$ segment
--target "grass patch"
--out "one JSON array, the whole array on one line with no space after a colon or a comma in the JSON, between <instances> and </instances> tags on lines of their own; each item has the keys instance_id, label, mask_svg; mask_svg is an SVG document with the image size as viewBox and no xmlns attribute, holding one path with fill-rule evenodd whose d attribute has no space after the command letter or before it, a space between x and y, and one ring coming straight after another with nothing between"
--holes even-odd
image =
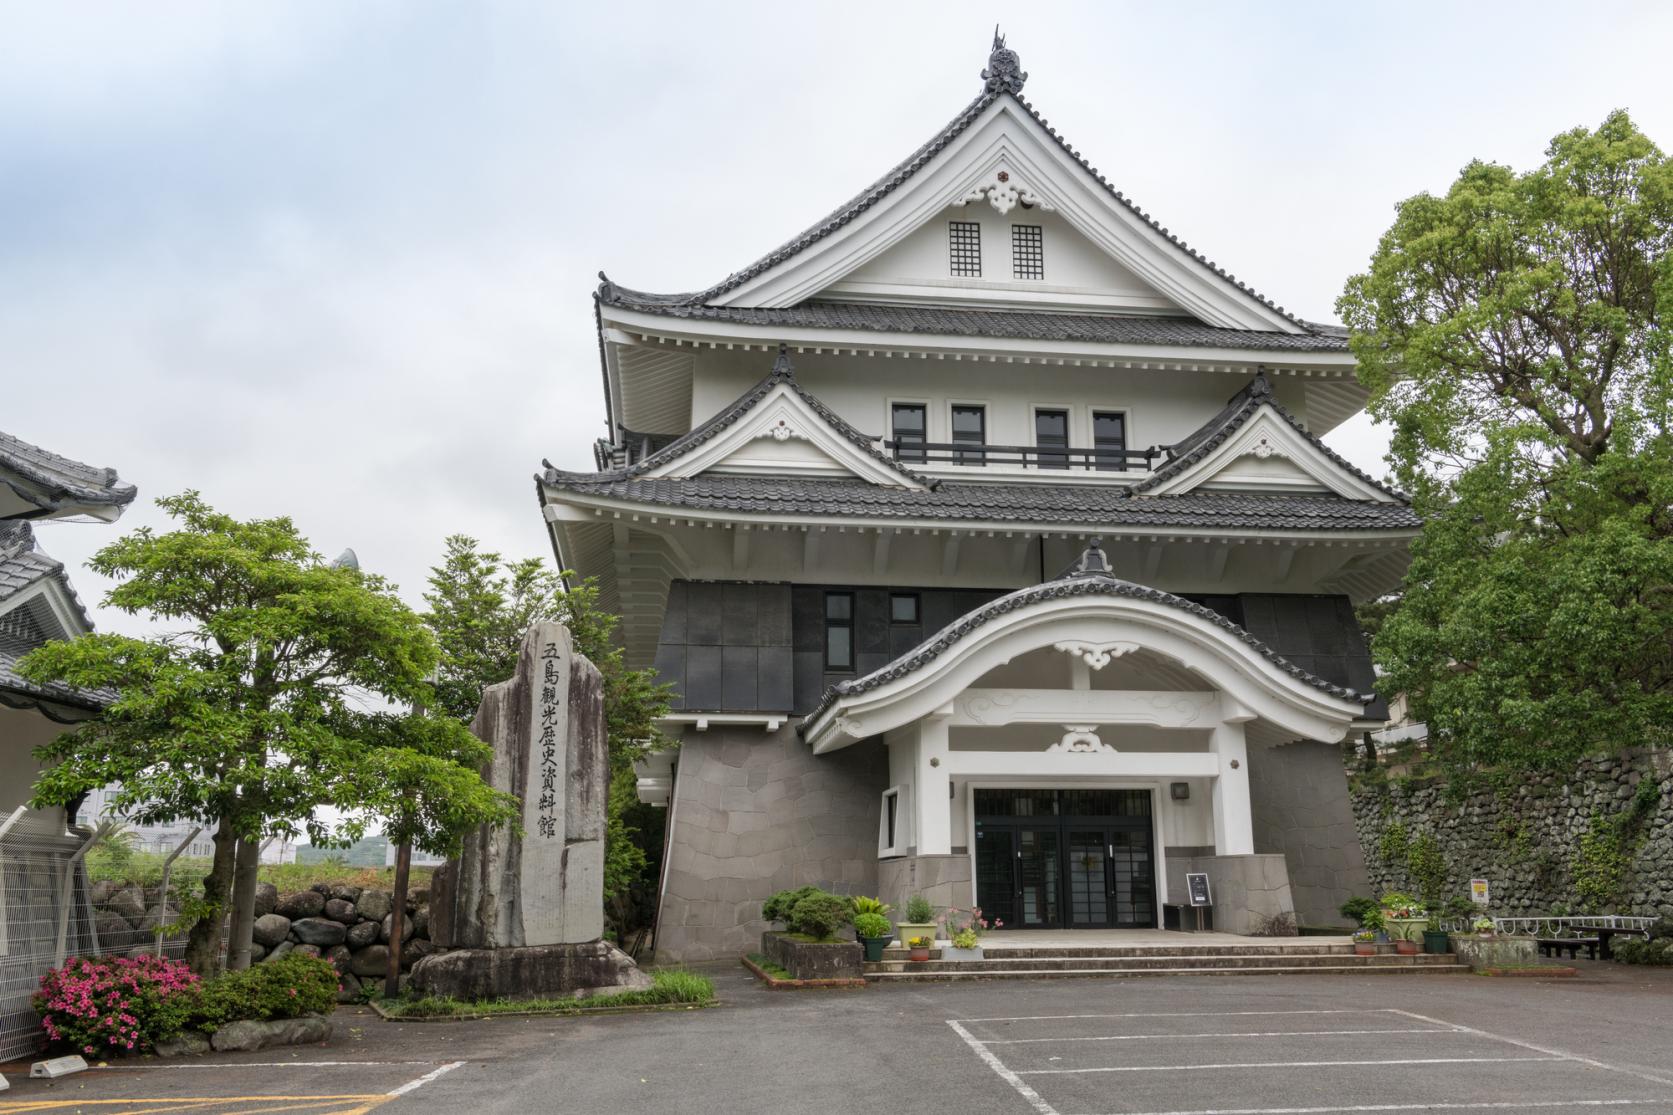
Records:
<instances>
[{"instance_id":1,"label":"grass patch","mask_svg":"<svg viewBox=\"0 0 1673 1115\"><path fill-rule=\"evenodd\" d=\"M838 937L819 937L804 933L788 931L780 931L779 935L802 943L830 945L836 945L852 943Z\"/></svg>"},{"instance_id":2,"label":"grass patch","mask_svg":"<svg viewBox=\"0 0 1673 1115\"><path fill-rule=\"evenodd\" d=\"M776 979L790 980L795 978L788 970L759 953L749 953L747 959L769 975Z\"/></svg>"},{"instance_id":3,"label":"grass patch","mask_svg":"<svg viewBox=\"0 0 1673 1115\"><path fill-rule=\"evenodd\" d=\"M512 1014L579 1014L597 1010L628 1007L672 1005L707 1005L715 1000L713 983L707 977L681 969L660 969L651 973L654 987L600 995L583 1000L569 999L521 1000L503 999L469 1002L443 997L427 997L382 1003L386 1016L397 1018L473 1017Z\"/></svg>"}]
</instances>

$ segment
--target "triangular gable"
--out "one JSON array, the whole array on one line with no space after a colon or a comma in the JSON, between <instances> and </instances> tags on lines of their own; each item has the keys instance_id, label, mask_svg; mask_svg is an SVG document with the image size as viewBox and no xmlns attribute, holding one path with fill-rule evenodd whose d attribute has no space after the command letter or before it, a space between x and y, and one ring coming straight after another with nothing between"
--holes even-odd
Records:
<instances>
[{"instance_id":1,"label":"triangular gable","mask_svg":"<svg viewBox=\"0 0 1673 1115\"><path fill-rule=\"evenodd\" d=\"M0 523L0 621L14 640L46 642L53 639L72 638L92 630L91 620L72 588L62 564L36 548L31 524L21 521Z\"/></svg>"},{"instance_id":2,"label":"triangular gable","mask_svg":"<svg viewBox=\"0 0 1673 1115\"><path fill-rule=\"evenodd\" d=\"M1306 334L1311 328L1198 254L1118 192L1019 96L1025 78L1015 55L997 38L984 75L986 90L937 135L865 191L781 247L708 290L665 297L672 302L734 307L779 308L795 305L833 287L925 226L971 205L985 205L1004 215L1023 202L1058 217L1161 300L1212 326Z\"/></svg>"},{"instance_id":3,"label":"triangular gable","mask_svg":"<svg viewBox=\"0 0 1673 1115\"><path fill-rule=\"evenodd\" d=\"M873 443L796 383L788 353L781 351L770 374L725 411L623 473L627 477L687 479L705 473L863 479L874 484L923 490L930 483L877 450Z\"/></svg>"},{"instance_id":4,"label":"triangular gable","mask_svg":"<svg viewBox=\"0 0 1673 1115\"><path fill-rule=\"evenodd\" d=\"M1327 493L1353 500L1405 503L1405 498L1352 466L1305 430L1292 414L1274 399L1264 375L1258 375L1215 418L1190 437L1173 446L1174 458L1133 489L1133 495L1179 495L1190 491L1297 492Z\"/></svg>"}]
</instances>

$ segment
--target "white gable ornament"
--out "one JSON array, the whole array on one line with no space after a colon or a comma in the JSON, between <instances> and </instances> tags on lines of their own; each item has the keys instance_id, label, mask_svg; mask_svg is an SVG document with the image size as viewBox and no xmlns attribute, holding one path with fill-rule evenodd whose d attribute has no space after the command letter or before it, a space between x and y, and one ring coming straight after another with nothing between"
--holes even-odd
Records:
<instances>
[{"instance_id":1,"label":"white gable ornament","mask_svg":"<svg viewBox=\"0 0 1673 1115\"><path fill-rule=\"evenodd\" d=\"M1058 741L1047 748L1047 752L1081 753L1088 754L1115 753L1116 749L1103 742L1096 732L1097 725L1063 725L1065 733Z\"/></svg>"},{"instance_id":2,"label":"white gable ornament","mask_svg":"<svg viewBox=\"0 0 1673 1115\"><path fill-rule=\"evenodd\" d=\"M1100 670L1111 661L1139 649L1139 644L1131 641L1114 641L1098 643L1078 640L1054 643L1054 649L1068 654L1083 661L1091 670Z\"/></svg>"},{"instance_id":3,"label":"white gable ornament","mask_svg":"<svg viewBox=\"0 0 1673 1115\"><path fill-rule=\"evenodd\" d=\"M965 194L956 204L961 207L969 203L987 200L994 210L1003 216L1019 203L1029 208L1037 208L1049 212L1054 208L1030 188L1018 182L1009 170L1000 168Z\"/></svg>"}]
</instances>

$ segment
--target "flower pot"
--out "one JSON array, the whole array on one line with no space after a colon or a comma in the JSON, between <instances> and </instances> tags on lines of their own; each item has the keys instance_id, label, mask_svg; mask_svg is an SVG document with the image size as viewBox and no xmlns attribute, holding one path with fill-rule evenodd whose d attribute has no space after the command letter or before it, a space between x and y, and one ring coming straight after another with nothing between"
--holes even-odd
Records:
<instances>
[{"instance_id":1,"label":"flower pot","mask_svg":"<svg viewBox=\"0 0 1673 1115\"><path fill-rule=\"evenodd\" d=\"M883 952L888 943L893 939L892 934L879 937L864 937L858 938L865 950L865 960L869 962L880 962L883 958Z\"/></svg>"},{"instance_id":2,"label":"flower pot","mask_svg":"<svg viewBox=\"0 0 1673 1115\"><path fill-rule=\"evenodd\" d=\"M1378 950L1375 942L1355 942L1354 946L1355 954L1361 956L1372 956L1376 955Z\"/></svg>"},{"instance_id":3,"label":"flower pot","mask_svg":"<svg viewBox=\"0 0 1673 1115\"><path fill-rule=\"evenodd\" d=\"M896 922L895 927L896 939L904 946L913 939L919 937L927 938L933 943L938 934L939 925L932 923L922 923Z\"/></svg>"},{"instance_id":4,"label":"flower pot","mask_svg":"<svg viewBox=\"0 0 1673 1115\"><path fill-rule=\"evenodd\" d=\"M1416 955L1419 951L1418 944L1415 940L1401 938L1394 941L1397 954L1404 956Z\"/></svg>"},{"instance_id":5,"label":"flower pot","mask_svg":"<svg viewBox=\"0 0 1673 1115\"><path fill-rule=\"evenodd\" d=\"M927 945L920 947L911 947L909 953L909 960L913 962L925 962L929 960L930 949Z\"/></svg>"},{"instance_id":6,"label":"flower pot","mask_svg":"<svg viewBox=\"0 0 1673 1115\"><path fill-rule=\"evenodd\" d=\"M1445 954L1450 952L1449 935L1445 930L1430 930L1426 929L1423 934L1424 952L1430 954Z\"/></svg>"},{"instance_id":7,"label":"flower pot","mask_svg":"<svg viewBox=\"0 0 1673 1115\"><path fill-rule=\"evenodd\" d=\"M983 956L983 949L980 945L970 948L946 947L941 950L941 960L968 961L981 960Z\"/></svg>"}]
</instances>

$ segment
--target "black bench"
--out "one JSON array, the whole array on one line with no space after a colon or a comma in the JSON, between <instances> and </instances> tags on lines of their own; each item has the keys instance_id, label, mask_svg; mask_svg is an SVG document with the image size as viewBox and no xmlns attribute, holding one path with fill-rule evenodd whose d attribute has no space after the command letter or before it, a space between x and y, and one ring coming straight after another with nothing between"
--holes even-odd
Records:
<instances>
[{"instance_id":1,"label":"black bench","mask_svg":"<svg viewBox=\"0 0 1673 1115\"><path fill-rule=\"evenodd\" d=\"M1578 951L1582 948L1586 950L1588 959L1597 959L1599 940L1595 937L1574 937L1572 938L1538 938L1537 943L1540 955L1556 958L1565 955L1570 959L1576 959Z\"/></svg>"}]
</instances>

